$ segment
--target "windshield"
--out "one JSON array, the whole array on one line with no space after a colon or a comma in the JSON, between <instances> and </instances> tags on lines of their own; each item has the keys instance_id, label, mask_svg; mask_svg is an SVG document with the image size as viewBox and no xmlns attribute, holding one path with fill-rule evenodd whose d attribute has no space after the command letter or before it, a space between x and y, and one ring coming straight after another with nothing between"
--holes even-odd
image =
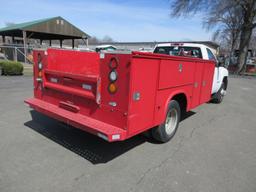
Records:
<instances>
[{"instance_id":1,"label":"windshield","mask_svg":"<svg viewBox=\"0 0 256 192\"><path fill-rule=\"evenodd\" d=\"M180 56L187 56L199 58L203 58L202 57L201 49L198 47L194 47L178 46L164 46L160 47L156 47L154 51L154 53L169 55Z\"/></svg>"}]
</instances>

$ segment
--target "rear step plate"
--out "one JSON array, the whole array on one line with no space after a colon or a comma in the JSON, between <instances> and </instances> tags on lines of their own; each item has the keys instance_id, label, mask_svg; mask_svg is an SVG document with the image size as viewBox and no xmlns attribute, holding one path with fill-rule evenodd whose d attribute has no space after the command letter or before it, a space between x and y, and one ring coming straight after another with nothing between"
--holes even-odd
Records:
<instances>
[{"instance_id":1,"label":"rear step plate","mask_svg":"<svg viewBox=\"0 0 256 192\"><path fill-rule=\"evenodd\" d=\"M91 133L100 137L110 142L117 141L125 140L127 136L126 131L120 128L103 122L92 118L81 114L68 111L57 106L41 100L35 98L31 98L24 101L37 111L42 113L53 118L69 124L75 127Z\"/></svg>"}]
</instances>

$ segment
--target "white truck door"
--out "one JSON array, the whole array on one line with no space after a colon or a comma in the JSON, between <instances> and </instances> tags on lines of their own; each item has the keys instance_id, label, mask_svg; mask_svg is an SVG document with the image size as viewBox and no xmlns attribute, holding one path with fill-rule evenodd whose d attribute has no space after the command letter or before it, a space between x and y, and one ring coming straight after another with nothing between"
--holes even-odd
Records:
<instances>
[{"instance_id":1,"label":"white truck door","mask_svg":"<svg viewBox=\"0 0 256 192\"><path fill-rule=\"evenodd\" d=\"M210 49L206 48L207 54L209 60L214 60L216 64L215 66L214 73L212 88L212 94L217 92L219 89L221 85L220 74L219 67L217 65L217 60L216 58Z\"/></svg>"}]
</instances>

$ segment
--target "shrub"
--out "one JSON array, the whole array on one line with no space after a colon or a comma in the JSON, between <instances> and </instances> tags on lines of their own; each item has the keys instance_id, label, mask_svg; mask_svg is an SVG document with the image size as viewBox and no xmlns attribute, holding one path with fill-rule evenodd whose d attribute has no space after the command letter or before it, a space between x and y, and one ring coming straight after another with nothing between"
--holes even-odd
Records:
<instances>
[{"instance_id":1,"label":"shrub","mask_svg":"<svg viewBox=\"0 0 256 192\"><path fill-rule=\"evenodd\" d=\"M23 65L21 63L12 61L0 61L0 66L2 69L2 75L22 75L23 71Z\"/></svg>"}]
</instances>

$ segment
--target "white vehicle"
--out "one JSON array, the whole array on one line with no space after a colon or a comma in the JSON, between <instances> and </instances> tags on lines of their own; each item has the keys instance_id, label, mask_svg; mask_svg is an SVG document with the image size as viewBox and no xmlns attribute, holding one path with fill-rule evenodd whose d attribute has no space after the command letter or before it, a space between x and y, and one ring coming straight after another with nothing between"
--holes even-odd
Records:
<instances>
[{"instance_id":1,"label":"white vehicle","mask_svg":"<svg viewBox=\"0 0 256 192\"><path fill-rule=\"evenodd\" d=\"M7 60L6 56L2 53L0 53L0 60Z\"/></svg>"},{"instance_id":2,"label":"white vehicle","mask_svg":"<svg viewBox=\"0 0 256 192\"><path fill-rule=\"evenodd\" d=\"M212 89L212 101L216 102L217 103L221 103L226 93L228 82L228 71L225 67L220 66L216 56L217 51L203 44L189 43L164 43L162 44L157 44L154 49L154 53L170 55L179 56L187 56L201 58L207 60L211 60L215 61L216 64L214 74Z\"/></svg>"},{"instance_id":3,"label":"white vehicle","mask_svg":"<svg viewBox=\"0 0 256 192\"><path fill-rule=\"evenodd\" d=\"M139 51L142 52L147 52L152 53L153 52L153 48L139 48Z\"/></svg>"},{"instance_id":4,"label":"white vehicle","mask_svg":"<svg viewBox=\"0 0 256 192\"><path fill-rule=\"evenodd\" d=\"M113 51L117 49L118 48L112 45L100 45L96 47L95 50L97 52L99 52L103 50L104 51Z\"/></svg>"}]
</instances>

